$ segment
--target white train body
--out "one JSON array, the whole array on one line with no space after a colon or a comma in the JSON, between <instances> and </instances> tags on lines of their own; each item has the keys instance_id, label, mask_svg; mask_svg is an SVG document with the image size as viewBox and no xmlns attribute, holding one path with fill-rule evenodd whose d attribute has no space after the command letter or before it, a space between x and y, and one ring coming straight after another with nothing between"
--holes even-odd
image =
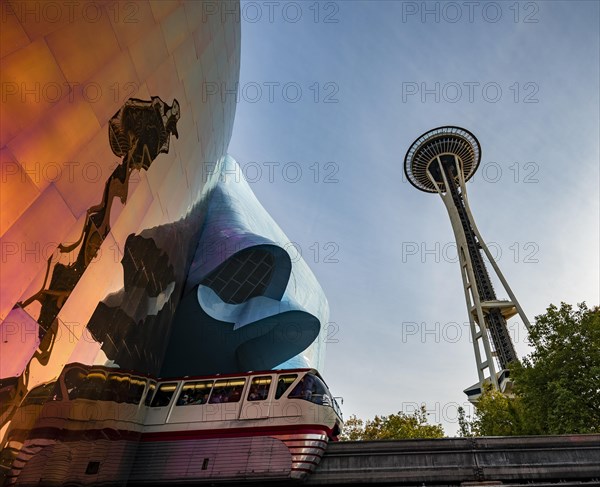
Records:
<instances>
[{"instance_id":1,"label":"white train body","mask_svg":"<svg viewBox=\"0 0 600 487\"><path fill-rule=\"evenodd\" d=\"M19 418L15 418L5 447L19 450L8 479L9 485L134 485L190 483L303 479L316 468L330 440L336 441L343 424L340 409L316 369L283 370L203 377L190 377L158 380L103 367L86 367L71 365L57 382L36 388L24 399Z\"/></svg>"}]
</instances>

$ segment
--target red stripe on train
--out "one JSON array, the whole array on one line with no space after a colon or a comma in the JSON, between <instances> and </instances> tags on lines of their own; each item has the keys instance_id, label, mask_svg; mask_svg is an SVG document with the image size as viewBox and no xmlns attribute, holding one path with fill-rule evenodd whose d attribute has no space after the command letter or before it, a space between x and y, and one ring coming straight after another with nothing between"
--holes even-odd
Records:
<instances>
[{"instance_id":1,"label":"red stripe on train","mask_svg":"<svg viewBox=\"0 0 600 487\"><path fill-rule=\"evenodd\" d=\"M64 428L50 427L35 428L27 432L27 439L31 440L40 439L52 439L60 441L76 441L80 440L89 441L104 439L115 441L142 441L146 442L220 438L229 438L259 436L268 436L313 434L331 436L332 430L322 425L304 425L300 427L296 425L283 426L255 427L202 430L167 431L147 433L136 431L108 428L73 430ZM326 440L307 438L288 438L281 441L309 441L326 443ZM288 445L292 448L300 447L300 445Z\"/></svg>"},{"instance_id":2,"label":"red stripe on train","mask_svg":"<svg viewBox=\"0 0 600 487\"><path fill-rule=\"evenodd\" d=\"M332 431L331 429L321 425L304 425L301 427L291 425L289 426L249 427L245 428L236 428L205 430L191 430L169 431L147 433L143 433L141 441L145 442L186 440L195 439L224 438L228 438L258 436L275 436L285 434L308 434L331 435ZM307 441L320 441L308 438Z\"/></svg>"}]
</instances>

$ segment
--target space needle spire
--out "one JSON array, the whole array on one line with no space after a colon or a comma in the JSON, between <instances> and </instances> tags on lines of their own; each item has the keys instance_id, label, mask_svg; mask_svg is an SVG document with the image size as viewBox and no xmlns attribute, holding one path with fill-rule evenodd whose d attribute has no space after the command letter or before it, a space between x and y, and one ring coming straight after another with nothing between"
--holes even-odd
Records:
<instances>
[{"instance_id":1,"label":"space needle spire","mask_svg":"<svg viewBox=\"0 0 600 487\"><path fill-rule=\"evenodd\" d=\"M466 183L478 168L481 158L481 149L478 139L470 132L459 127L447 126L430 130L412 143L405 157L404 170L409 182L416 188L425 192L439 194L446 207L455 236L478 374L478 383L464 390L470 401L476 401L483 389L484 383L489 382L495 389L505 391L508 384L508 365L518 359L507 328L507 320L518 314L528 330L529 321L499 268L476 226L468 201ZM482 255L486 256L509 299L498 300Z\"/></svg>"}]
</instances>

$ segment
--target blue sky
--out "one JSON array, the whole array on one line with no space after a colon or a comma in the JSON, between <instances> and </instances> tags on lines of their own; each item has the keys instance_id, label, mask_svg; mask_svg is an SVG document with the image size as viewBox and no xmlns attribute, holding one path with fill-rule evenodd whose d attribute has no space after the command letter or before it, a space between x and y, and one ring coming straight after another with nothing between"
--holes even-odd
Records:
<instances>
[{"instance_id":1,"label":"blue sky","mask_svg":"<svg viewBox=\"0 0 600 487\"><path fill-rule=\"evenodd\" d=\"M448 216L439 196L418 192L404 179L402 163L409 145L423 132L441 125L459 125L473 132L480 140L483 156L480 168L468 187L470 204L484 239L497 252L499 265L531 320L551 303L599 302L599 2L480 2L470 10L463 2L282 2L242 2L242 54L239 103L229 152L240 164L258 198L299 249L325 290L331 308L329 342L324 375L335 395L344 396L343 412L364 417L411 410L424 402L432 422L443 423L447 434L456 434L456 407L467 402L462 390L476 381L475 359L469 338L463 291ZM523 326L514 321L509 324L519 355L527 353Z\"/></svg>"}]
</instances>

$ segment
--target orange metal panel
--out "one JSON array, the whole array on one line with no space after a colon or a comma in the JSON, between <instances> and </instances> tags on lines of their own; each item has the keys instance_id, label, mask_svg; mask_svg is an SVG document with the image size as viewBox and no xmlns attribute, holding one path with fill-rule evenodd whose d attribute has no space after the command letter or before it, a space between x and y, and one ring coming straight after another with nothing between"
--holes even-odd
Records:
<instances>
[{"instance_id":1,"label":"orange metal panel","mask_svg":"<svg viewBox=\"0 0 600 487\"><path fill-rule=\"evenodd\" d=\"M120 248L123 248L128 235L132 233L137 233L142 230L140 223L153 201L153 196L145 173L140 172L135 175L138 181L135 184L135 188L130 188L130 193L127 200L127 203L117 218L111 225L111 232L116 242ZM166 162L161 160L155 162L150 169L152 169L157 162ZM155 222L153 227L161 222Z\"/></svg>"},{"instance_id":2,"label":"orange metal panel","mask_svg":"<svg viewBox=\"0 0 600 487\"><path fill-rule=\"evenodd\" d=\"M0 307L0 319L4 319L12 307L21 297L37 274L45 270L47 261L70 228L75 224L75 219L55 187L51 185L36 200L19 219L18 225L13 225L3 236L0 240L2 248L2 264L0 268L0 279L4 285L2 291Z\"/></svg>"},{"instance_id":3,"label":"orange metal panel","mask_svg":"<svg viewBox=\"0 0 600 487\"><path fill-rule=\"evenodd\" d=\"M122 161L112 153L108 140L108 125L104 124L94 135L92 139L79 150L70 160L68 165L63 172L63 177L54 183L74 215L78 217L84 213L89 208L100 203L104 189L104 184L114 170Z\"/></svg>"},{"instance_id":4,"label":"orange metal panel","mask_svg":"<svg viewBox=\"0 0 600 487\"><path fill-rule=\"evenodd\" d=\"M168 51L172 54L175 49L189 36L189 32L187 28L185 7L181 6L165 17L165 19L161 21L161 25Z\"/></svg>"},{"instance_id":5,"label":"orange metal panel","mask_svg":"<svg viewBox=\"0 0 600 487\"><path fill-rule=\"evenodd\" d=\"M148 76L155 71L157 67L164 62L168 54L162 32L161 26L157 24L152 30L145 32L145 36L128 47L137 73L141 82L145 81ZM167 93L162 95L166 97Z\"/></svg>"},{"instance_id":6,"label":"orange metal panel","mask_svg":"<svg viewBox=\"0 0 600 487\"><path fill-rule=\"evenodd\" d=\"M2 148L0 152L1 176L2 174L0 197L0 236L2 236L8 229L33 202L40 194L39 190L7 148Z\"/></svg>"},{"instance_id":7,"label":"orange metal panel","mask_svg":"<svg viewBox=\"0 0 600 487\"><path fill-rule=\"evenodd\" d=\"M86 144L99 130L100 126L88 103L82 99L75 98L71 101L66 99L56 105L50 113L29 130L24 131L12 140L8 145L15 157L24 168L34 173L33 182L42 190L50 184L63 178L68 171L66 163L72 160L78 150Z\"/></svg>"},{"instance_id":8,"label":"orange metal panel","mask_svg":"<svg viewBox=\"0 0 600 487\"><path fill-rule=\"evenodd\" d=\"M11 15L16 17L29 38L34 41L62 28L67 25L76 23L85 19L89 22L103 15L98 5L87 5L94 2L52 2L36 0L11 0L6 2L4 10ZM7 10L6 5L10 5Z\"/></svg>"},{"instance_id":9,"label":"orange metal panel","mask_svg":"<svg viewBox=\"0 0 600 487\"><path fill-rule=\"evenodd\" d=\"M153 13L154 17L157 22L161 21L161 20L180 5L180 2L176 0L167 1L163 0L150 0L149 3Z\"/></svg>"},{"instance_id":10,"label":"orange metal panel","mask_svg":"<svg viewBox=\"0 0 600 487\"><path fill-rule=\"evenodd\" d=\"M208 45L210 44L211 40L211 35L209 29L207 28L207 24L204 23L194 30L192 34L194 39L196 50L196 56L200 59Z\"/></svg>"},{"instance_id":11,"label":"orange metal panel","mask_svg":"<svg viewBox=\"0 0 600 487\"><path fill-rule=\"evenodd\" d=\"M115 6L108 10L119 12L110 16L110 20L120 46L124 50L139 40L143 41L147 34L157 25L148 1L139 1L135 2L115 2Z\"/></svg>"},{"instance_id":12,"label":"orange metal panel","mask_svg":"<svg viewBox=\"0 0 600 487\"><path fill-rule=\"evenodd\" d=\"M6 10L9 4L5 4L2 20L2 27L0 30L0 58L27 45L30 41L16 15L11 14L10 8L7 12Z\"/></svg>"},{"instance_id":13,"label":"orange metal panel","mask_svg":"<svg viewBox=\"0 0 600 487\"><path fill-rule=\"evenodd\" d=\"M187 73L196 65L197 61L196 53L193 38L189 35L185 41L174 50L172 56L174 60L179 78L186 84L185 78L187 77Z\"/></svg>"},{"instance_id":14,"label":"orange metal panel","mask_svg":"<svg viewBox=\"0 0 600 487\"><path fill-rule=\"evenodd\" d=\"M128 50L117 54L80 86L81 95L90 105L101 125L105 125L127 99L135 95L140 83Z\"/></svg>"},{"instance_id":15,"label":"orange metal panel","mask_svg":"<svg viewBox=\"0 0 600 487\"><path fill-rule=\"evenodd\" d=\"M41 119L46 112L69 93L66 81L54 57L43 40L38 40L23 48L18 50L0 60L0 69L3 93L2 108L2 119L0 125L0 146L3 146L22 130Z\"/></svg>"},{"instance_id":16,"label":"orange metal panel","mask_svg":"<svg viewBox=\"0 0 600 487\"><path fill-rule=\"evenodd\" d=\"M96 22L81 22L73 23L64 28L58 30L46 37L48 45L68 82L75 85L86 82L91 75L97 71L119 52L119 46L108 17L104 15Z\"/></svg>"}]
</instances>

